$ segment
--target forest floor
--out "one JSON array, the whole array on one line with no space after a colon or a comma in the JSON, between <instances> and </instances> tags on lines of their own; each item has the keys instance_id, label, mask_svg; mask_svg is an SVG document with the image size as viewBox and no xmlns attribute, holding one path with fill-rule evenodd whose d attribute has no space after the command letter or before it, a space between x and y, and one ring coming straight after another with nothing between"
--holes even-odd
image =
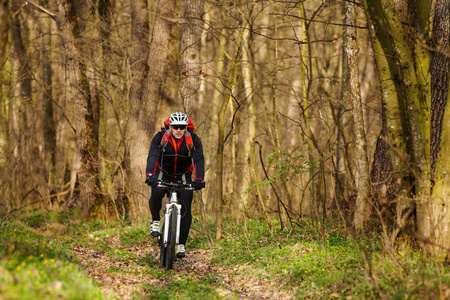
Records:
<instances>
[{"instance_id":1,"label":"forest floor","mask_svg":"<svg viewBox=\"0 0 450 300\"><path fill-rule=\"evenodd\" d=\"M231 268L221 267L211 262L213 250L199 249L187 252L186 257L175 260L173 269L164 274L164 267L159 263L160 247L155 243L145 243L128 247L122 247L118 236L108 237L105 245L111 249L120 249L130 253L134 260L122 259L118 260L112 259L110 255L97 249L78 245L73 248L73 252L77 260L83 267L88 275L94 279L104 294L122 299L133 299L138 295L143 298L151 298L152 291L144 287L148 286L161 287L172 283L176 278L187 277L194 282L200 282L204 278L214 277L214 285L218 296L230 299L292 299L293 295L279 290L279 285L272 281L255 277L250 264L242 265ZM145 263L150 263L150 267L162 271L155 274L149 273ZM183 294L182 286L178 285L180 289L179 293Z\"/></svg>"},{"instance_id":2,"label":"forest floor","mask_svg":"<svg viewBox=\"0 0 450 300\"><path fill-rule=\"evenodd\" d=\"M214 240L215 224L210 221L200 224L199 220L195 219L189 235L186 258L175 260L173 270L165 271L159 259L160 249L155 238L149 235L149 225L144 223L84 221L66 213L34 213L16 218L0 218L0 300L33 299L180 299L341 299L345 300L368 299L450 299L450 264L441 258L424 255L418 248L397 249L391 252L384 248L382 232L376 228L358 237L350 237L342 227L331 224L325 228L308 221L299 222L289 229L281 229L274 220L273 227L279 227L270 232L266 223L258 219L247 219L240 223L230 217L225 223L221 241Z\"/></svg>"}]
</instances>

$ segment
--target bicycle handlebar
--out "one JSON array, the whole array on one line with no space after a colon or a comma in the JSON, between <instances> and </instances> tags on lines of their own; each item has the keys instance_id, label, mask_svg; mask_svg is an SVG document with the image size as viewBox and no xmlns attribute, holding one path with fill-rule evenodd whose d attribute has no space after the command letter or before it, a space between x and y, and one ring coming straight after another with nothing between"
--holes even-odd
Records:
<instances>
[{"instance_id":1,"label":"bicycle handlebar","mask_svg":"<svg viewBox=\"0 0 450 300\"><path fill-rule=\"evenodd\" d=\"M193 188L192 184L189 183L189 184L178 183L158 181L157 187L162 188L182 189L191 189Z\"/></svg>"}]
</instances>

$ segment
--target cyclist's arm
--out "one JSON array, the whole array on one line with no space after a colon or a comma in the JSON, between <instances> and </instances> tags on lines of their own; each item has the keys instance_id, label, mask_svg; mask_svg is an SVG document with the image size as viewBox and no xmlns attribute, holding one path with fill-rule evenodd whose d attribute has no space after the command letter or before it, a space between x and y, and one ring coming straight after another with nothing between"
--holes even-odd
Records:
<instances>
[{"instance_id":1,"label":"cyclist's arm","mask_svg":"<svg viewBox=\"0 0 450 300\"><path fill-rule=\"evenodd\" d=\"M159 131L152 139L147 159L146 174L150 173L155 174L157 170L157 163L160 159L161 152L160 145L163 135Z\"/></svg>"},{"instance_id":2,"label":"cyclist's arm","mask_svg":"<svg viewBox=\"0 0 450 300\"><path fill-rule=\"evenodd\" d=\"M204 157L202 143L200 138L196 135L195 135L193 139L194 146L195 150L193 151L194 171L194 180L200 179L200 180L204 181Z\"/></svg>"}]
</instances>

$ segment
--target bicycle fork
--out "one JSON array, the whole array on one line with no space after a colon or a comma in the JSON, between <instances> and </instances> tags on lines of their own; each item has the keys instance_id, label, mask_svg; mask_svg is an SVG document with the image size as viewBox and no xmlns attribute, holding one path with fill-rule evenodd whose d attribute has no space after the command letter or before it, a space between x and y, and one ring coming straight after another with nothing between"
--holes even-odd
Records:
<instances>
[{"instance_id":1,"label":"bicycle fork","mask_svg":"<svg viewBox=\"0 0 450 300\"><path fill-rule=\"evenodd\" d=\"M177 204L177 194L176 192L172 192L170 202L166 204L166 208L162 224L161 223L161 227L163 230L163 244L166 245L168 241L169 232L170 216L172 210L175 209L177 210L177 218L176 239L176 244L179 244L180 225L181 219L181 204Z\"/></svg>"}]
</instances>

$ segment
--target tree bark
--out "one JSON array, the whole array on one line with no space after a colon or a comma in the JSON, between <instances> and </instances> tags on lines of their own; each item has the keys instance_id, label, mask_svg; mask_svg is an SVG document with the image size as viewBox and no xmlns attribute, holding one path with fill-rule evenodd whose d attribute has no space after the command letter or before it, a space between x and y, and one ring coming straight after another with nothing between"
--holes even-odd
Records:
<instances>
[{"instance_id":1,"label":"tree bark","mask_svg":"<svg viewBox=\"0 0 450 300\"><path fill-rule=\"evenodd\" d=\"M357 35L355 26L356 22L356 7L354 3L347 1L344 6L345 22L346 26L345 33L345 41L346 45L345 50L347 57L349 73L349 85L353 116L353 127L356 150L356 165L358 174L357 179L357 194L354 221L354 226L357 231L362 232L369 207L368 203L370 188L369 167L367 153L367 144L365 134L364 120L360 90L358 58L357 55L359 51L357 44Z\"/></svg>"},{"instance_id":2,"label":"tree bark","mask_svg":"<svg viewBox=\"0 0 450 300\"><path fill-rule=\"evenodd\" d=\"M248 113L246 118L248 125L248 135L243 148L239 152L243 154L244 158L244 162L242 170L242 178L239 184L239 193L235 195L240 198L238 205L241 211L244 211L248 208L250 193L246 193L245 190L250 187L252 178L248 175L252 173L252 164L251 159L253 151L255 136L256 138L255 112L253 96L249 58L249 44L250 30L249 32L250 25L247 20L251 20L251 10L248 15L242 17L244 23L243 33L242 54L241 58L242 64L241 68L244 87L244 96L248 105Z\"/></svg>"},{"instance_id":3,"label":"tree bark","mask_svg":"<svg viewBox=\"0 0 450 300\"><path fill-rule=\"evenodd\" d=\"M446 104L448 96L448 58L443 55L448 49L448 13L448 1L436 1L435 14L432 26L428 25L430 18L429 14L428 1L417 1L415 25L418 37L424 37L415 41L414 53L408 45L409 39L404 33L402 24L395 9L393 1L387 0L376 1L368 0L368 10L374 23L384 19L386 23L375 27L378 40L385 50L391 47L393 56L385 52L385 58L390 62L389 67L391 74L398 74L398 107L400 111L399 117L408 121L402 124L406 145L405 149L411 153L412 161L410 170L413 180L416 211L417 232L421 241L429 241L422 244L425 250L436 251L436 245L445 243L443 237L448 235L442 226L449 221L445 219L446 195L447 191L444 187L447 181L445 174L447 150L445 142L441 141L441 134L448 129L445 125ZM423 47L430 36L429 27L433 28L433 34L431 48L433 52L430 60L427 47ZM425 74L428 74L428 66L431 83L426 82ZM383 25L386 30L386 39L381 34ZM392 131L390 141L398 141ZM439 180L439 192L434 190ZM378 13L370 9L377 6ZM387 120L395 120L387 115Z\"/></svg>"},{"instance_id":4,"label":"tree bark","mask_svg":"<svg viewBox=\"0 0 450 300\"><path fill-rule=\"evenodd\" d=\"M449 1L445 0L438 0L436 3L433 27L433 33L432 40L434 48L431 57L430 65L431 87L430 142L431 149L430 162L431 167L432 193L430 200L430 213L429 220L431 229L429 238L433 242L429 249L434 253L440 253L439 245L450 249L450 228L447 227L450 222L450 212L448 208L450 205L450 161L449 157L450 149L450 128L449 124L450 116L450 110L448 105L449 91L449 58L448 54L450 38L450 20Z\"/></svg>"},{"instance_id":5,"label":"tree bark","mask_svg":"<svg viewBox=\"0 0 450 300\"><path fill-rule=\"evenodd\" d=\"M367 2L364 2L366 15L380 84L382 108L382 129L377 142L371 172L371 179L373 186L373 200L375 207L382 216L383 226L394 227L392 235L386 239L388 249L392 249L401 230L406 228L412 231L416 230L414 217L409 218L407 224L404 220L406 215L414 206L412 199L412 182L408 165L412 158L406 144L408 130L407 125L403 99L399 95L400 90L399 83L396 79L399 75L395 60L389 37L384 20L369 17L382 15L381 7L367 7ZM403 235L403 241L398 243L401 247L407 247L412 238L407 235ZM395 215L391 213L390 205L395 205ZM370 8L373 13L368 13ZM395 204L391 202L396 199Z\"/></svg>"},{"instance_id":6,"label":"tree bark","mask_svg":"<svg viewBox=\"0 0 450 300\"><path fill-rule=\"evenodd\" d=\"M133 41L129 63L131 75L129 94L130 115L129 136L130 140L129 145L129 175L127 179L130 192L130 215L134 217L142 217L148 215L148 209L146 203L148 191L144 190L145 170L145 163L151 136L152 128L150 124L154 122L152 117L147 118L143 114L143 108L151 103L146 103L147 98L142 98L145 79L148 73L149 37L149 16L148 12L147 1L143 0L130 0L131 16L131 34Z\"/></svg>"},{"instance_id":7,"label":"tree bark","mask_svg":"<svg viewBox=\"0 0 450 300\"><path fill-rule=\"evenodd\" d=\"M52 58L51 52L52 46L52 37L51 33L52 27L52 19L46 15L42 15L40 19L42 46L42 52L41 56L42 66L41 74L42 78L42 97L43 113L44 117L42 123L44 146L44 160L46 171L46 177L48 184L48 194L44 196L50 197L52 194L57 193L57 186L55 173L56 155L57 144L56 143L56 127L53 110L52 79L52 68L51 70ZM49 204L52 209L59 208L55 198L50 198ZM48 1L46 3L48 6Z\"/></svg>"},{"instance_id":8,"label":"tree bark","mask_svg":"<svg viewBox=\"0 0 450 300\"><path fill-rule=\"evenodd\" d=\"M222 94L222 78L225 67L224 59L226 51L226 37L224 32L220 35L217 53L217 63L215 67L216 77L214 81L214 91L212 94L209 108L211 112L210 119L206 121L209 129L204 136L205 145L212 145L216 142L218 134L218 118L222 100L224 97ZM210 183L209 184L208 194L206 198L211 200L210 203L214 211L215 200L217 196L217 188L215 185L217 182L216 177L218 172L206 172L205 181ZM205 155L205 169L209 169L209 167L215 164L212 161L217 150L212 147L204 147Z\"/></svg>"},{"instance_id":9,"label":"tree bark","mask_svg":"<svg viewBox=\"0 0 450 300\"><path fill-rule=\"evenodd\" d=\"M130 123L130 173L129 184L132 188L132 215L138 217L149 216L147 199L149 188L144 185L145 175L145 164L150 143L154 133L159 101L161 97L161 88L166 74L168 63L168 52L172 22L175 12L175 0L158 1L150 47L147 53L148 25L148 10L146 1L132 1L132 30L136 40L131 66L136 68L133 74L132 88L130 88L130 108L131 112Z\"/></svg>"},{"instance_id":10,"label":"tree bark","mask_svg":"<svg viewBox=\"0 0 450 300\"><path fill-rule=\"evenodd\" d=\"M98 5L98 12L101 22L99 32L100 30L100 35L102 43L102 48L104 53L110 51L111 47L110 40L111 32L110 27L113 20L113 16L114 8L110 0L99 0Z\"/></svg>"},{"instance_id":11,"label":"tree bark","mask_svg":"<svg viewBox=\"0 0 450 300\"><path fill-rule=\"evenodd\" d=\"M29 35L27 24L22 17L23 15L19 13L21 8L19 2L12 2L12 9L13 13L11 33L12 47L12 78L13 96L11 100L11 110L10 112L12 119L10 130L10 147L14 148L13 155L9 159L11 163L16 165L13 170L13 176L14 180L13 185L14 194L18 197L17 199L22 205L26 205L34 197L39 199L43 198L42 182L45 177L39 156L38 138L38 125L40 118L36 103L33 102L31 58L28 52L29 48ZM28 184L22 187L24 181Z\"/></svg>"},{"instance_id":12,"label":"tree bark","mask_svg":"<svg viewBox=\"0 0 450 300\"><path fill-rule=\"evenodd\" d=\"M203 73L201 58L201 40L203 29L202 17L204 12L204 0L185 0L184 19L185 23L182 26L181 32L180 53L180 98L186 112L193 120L197 119L198 101L201 77Z\"/></svg>"},{"instance_id":13,"label":"tree bark","mask_svg":"<svg viewBox=\"0 0 450 300\"><path fill-rule=\"evenodd\" d=\"M307 134L308 156L309 161L313 161L313 153L314 145L318 145L316 139L312 131L310 119L310 82L312 78L312 71L311 50L309 40L309 34L306 21L306 14L304 4L300 2L300 6L302 21L302 35L301 40L304 44L298 46L301 47L300 57L303 62L301 66L302 98L303 98L302 107ZM315 223L319 220L316 186L316 182L314 174L314 169L310 168L308 172L309 176L309 183L310 215Z\"/></svg>"},{"instance_id":14,"label":"tree bark","mask_svg":"<svg viewBox=\"0 0 450 300\"><path fill-rule=\"evenodd\" d=\"M431 99L430 130L430 149L431 179L433 180L433 173L436 168L437 159L440 147L445 108L446 107L448 90L449 66L449 58L448 56L450 27L449 6L448 1L444 0L438 0L436 3L434 20L433 25L433 32L432 43L434 48L431 54L430 66L431 86Z\"/></svg>"},{"instance_id":15,"label":"tree bark","mask_svg":"<svg viewBox=\"0 0 450 300\"><path fill-rule=\"evenodd\" d=\"M227 92L219 112L218 121L217 150L217 188L215 208L216 216L216 240L220 240L222 238L223 228L222 222L223 214L223 207L225 202L224 195L224 188L223 184L224 180L224 165L225 131L225 115L227 110L228 104L233 96L234 91L236 84L238 69L238 59L243 40L243 32L240 30L238 44L236 49L236 53L231 67L229 73Z\"/></svg>"},{"instance_id":16,"label":"tree bark","mask_svg":"<svg viewBox=\"0 0 450 300\"><path fill-rule=\"evenodd\" d=\"M0 46L0 65L3 69L3 65L5 61L5 55L7 47L8 33L10 26L10 18L9 13L10 9L8 0L0 0L0 40L3 41Z\"/></svg>"},{"instance_id":17,"label":"tree bark","mask_svg":"<svg viewBox=\"0 0 450 300\"><path fill-rule=\"evenodd\" d=\"M277 80L278 67L277 66L272 70L271 79L271 85L272 119L273 129L271 137L274 149L278 154L278 159L282 161L282 155L283 151L281 147L280 137L279 132L278 109L277 104L277 86L276 84ZM286 223L290 217L287 208L291 206L291 200L289 192L285 181L281 180L280 184L281 188L281 199L278 199L279 212ZM278 24L277 16L274 16L274 33L273 33L275 37L274 42L274 59L277 65L279 60L278 53ZM275 1L271 1L272 10L275 11L274 2ZM300 5L303 7L303 3L301 1ZM282 227L284 226L282 221Z\"/></svg>"},{"instance_id":18,"label":"tree bark","mask_svg":"<svg viewBox=\"0 0 450 300\"><path fill-rule=\"evenodd\" d=\"M99 206L102 202L99 191L98 142L98 125L95 121L94 103L92 101L87 74L86 66L82 59L82 44L80 32L75 11L74 3L69 0L57 0L58 15L57 20L61 33L63 39L66 52L66 82L68 83L66 95L69 101L73 102L76 132L76 147L75 151L79 156L74 155L74 160L79 159L80 167L76 175L76 179L79 185L79 192L68 205L70 207L76 207L82 210L85 218L95 217Z\"/></svg>"},{"instance_id":19,"label":"tree bark","mask_svg":"<svg viewBox=\"0 0 450 300\"><path fill-rule=\"evenodd\" d=\"M417 210L418 218L418 228L421 233L425 235L429 235L430 229L424 222L427 218L428 212L426 205L421 205L428 201L430 193L430 182L429 151L427 146L429 143L429 135L426 131L429 115L422 113L428 110L429 105L424 100L419 88L416 73L416 68L414 64L414 60L409 48L399 19L393 5L392 0L380 0L385 16L387 28L392 39L394 52L400 71L402 93L402 97L405 102L409 129L413 163L413 173L416 180L415 189L418 202Z\"/></svg>"}]
</instances>

